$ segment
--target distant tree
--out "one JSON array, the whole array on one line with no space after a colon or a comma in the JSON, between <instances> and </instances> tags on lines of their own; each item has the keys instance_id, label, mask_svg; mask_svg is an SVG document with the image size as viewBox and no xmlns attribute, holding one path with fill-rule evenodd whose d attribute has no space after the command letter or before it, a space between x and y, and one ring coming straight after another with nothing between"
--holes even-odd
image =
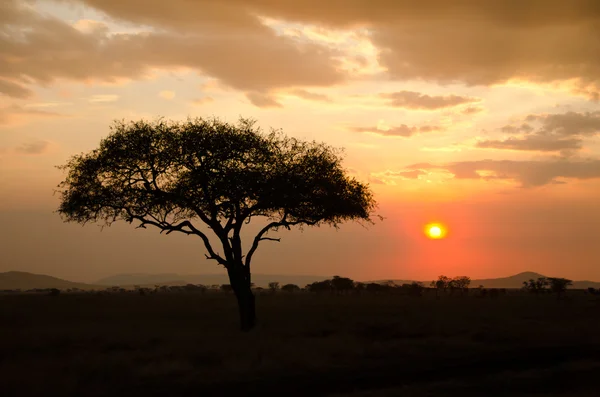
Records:
<instances>
[{"instance_id":1,"label":"distant tree","mask_svg":"<svg viewBox=\"0 0 600 397\"><path fill-rule=\"evenodd\" d=\"M563 278L547 278L548 283L550 291L556 294L558 298L562 297L565 293L568 287L573 284L572 280L567 279Z\"/></svg>"},{"instance_id":2,"label":"distant tree","mask_svg":"<svg viewBox=\"0 0 600 397\"><path fill-rule=\"evenodd\" d=\"M452 292L456 291L460 291L462 293L460 294L468 293L468 288L471 282L470 278L466 276L458 276L453 278L453 279L449 281L448 285Z\"/></svg>"},{"instance_id":3,"label":"distant tree","mask_svg":"<svg viewBox=\"0 0 600 397\"><path fill-rule=\"evenodd\" d=\"M415 281L409 284L404 284L402 285L402 289L406 291L406 293L410 296L422 296L423 291L425 288L423 284Z\"/></svg>"},{"instance_id":4,"label":"distant tree","mask_svg":"<svg viewBox=\"0 0 600 397\"><path fill-rule=\"evenodd\" d=\"M528 281L523 282L523 289L531 293L537 294L545 292L547 290L546 288L549 284L549 280L545 277L541 277L535 280L531 279Z\"/></svg>"},{"instance_id":5,"label":"distant tree","mask_svg":"<svg viewBox=\"0 0 600 397\"><path fill-rule=\"evenodd\" d=\"M306 286L306 289L311 292L323 293L324 292L330 292L334 289L332 285L331 280L323 280L323 281L311 283Z\"/></svg>"},{"instance_id":6,"label":"distant tree","mask_svg":"<svg viewBox=\"0 0 600 397\"><path fill-rule=\"evenodd\" d=\"M231 285L229 284L223 284L220 286L220 290L224 292L231 292L233 289Z\"/></svg>"},{"instance_id":7,"label":"distant tree","mask_svg":"<svg viewBox=\"0 0 600 397\"><path fill-rule=\"evenodd\" d=\"M52 296L57 296L59 295L61 291L59 289L55 288L51 288L50 290L49 288L49 295Z\"/></svg>"},{"instance_id":8,"label":"distant tree","mask_svg":"<svg viewBox=\"0 0 600 397\"><path fill-rule=\"evenodd\" d=\"M339 293L343 293L352 291L354 287L354 282L352 279L338 276L334 276L332 280L331 281L331 285L334 290Z\"/></svg>"},{"instance_id":9,"label":"distant tree","mask_svg":"<svg viewBox=\"0 0 600 397\"><path fill-rule=\"evenodd\" d=\"M170 122L160 119L155 122L138 121L129 123L115 122L109 135L101 141L99 147L86 154L73 156L61 169L67 172L66 179L59 185L60 203L58 211L64 220L80 223L97 222L109 225L116 221L136 222L142 228L153 226L168 234L176 232L199 237L205 246L208 259L215 260L226 269L238 303L241 329L247 331L255 325L255 301L251 286L251 261L261 241L280 241L266 235L270 232L294 226L315 226L326 224L336 227L345 221L360 220L370 222L376 206L370 187L349 176L342 165L339 151L322 143L306 142L285 136L280 132L262 133L253 120L241 119L236 126L219 120L191 119L186 122ZM242 241L242 227L256 217L265 221L244 252ZM207 231L213 234L223 251L214 248Z\"/></svg>"},{"instance_id":10,"label":"distant tree","mask_svg":"<svg viewBox=\"0 0 600 397\"><path fill-rule=\"evenodd\" d=\"M438 277L438 279L431 282L430 286L436 290L436 297L439 297L439 293L441 292L445 292L449 287L451 282L451 279L446 276L442 275Z\"/></svg>"},{"instance_id":11,"label":"distant tree","mask_svg":"<svg viewBox=\"0 0 600 397\"><path fill-rule=\"evenodd\" d=\"M278 291L280 287L280 283L278 282L269 282L268 285L270 291L274 293L274 292Z\"/></svg>"},{"instance_id":12,"label":"distant tree","mask_svg":"<svg viewBox=\"0 0 600 397\"><path fill-rule=\"evenodd\" d=\"M600 291L600 290L597 290L596 289L592 287L588 287L587 290L588 293L594 295L598 294L598 291Z\"/></svg>"},{"instance_id":13,"label":"distant tree","mask_svg":"<svg viewBox=\"0 0 600 397\"><path fill-rule=\"evenodd\" d=\"M286 284L281 287L281 289L282 291L289 292L289 293L296 292L300 291L300 287L298 285L294 284Z\"/></svg>"},{"instance_id":14,"label":"distant tree","mask_svg":"<svg viewBox=\"0 0 600 397\"><path fill-rule=\"evenodd\" d=\"M365 289L366 287L366 291L372 293L379 293L383 292L387 289L386 286L383 285L378 283L367 283Z\"/></svg>"},{"instance_id":15,"label":"distant tree","mask_svg":"<svg viewBox=\"0 0 600 397\"><path fill-rule=\"evenodd\" d=\"M354 285L354 291L359 294L361 294L365 289L365 284L361 282L355 282Z\"/></svg>"}]
</instances>

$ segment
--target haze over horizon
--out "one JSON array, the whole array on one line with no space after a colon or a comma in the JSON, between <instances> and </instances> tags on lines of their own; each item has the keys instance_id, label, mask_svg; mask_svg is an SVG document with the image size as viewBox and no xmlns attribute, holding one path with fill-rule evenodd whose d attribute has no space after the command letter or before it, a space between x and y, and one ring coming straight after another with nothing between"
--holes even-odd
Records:
<instances>
[{"instance_id":1,"label":"haze over horizon","mask_svg":"<svg viewBox=\"0 0 600 397\"><path fill-rule=\"evenodd\" d=\"M359 280L398 279L430 280L440 275L467 275L475 279L502 277L526 271L579 280L600 280L600 140L600 3L591 1L530 0L525 2L370 1L349 0L344 2L245 0L198 1L120 0L4 0L0 7L0 236L2 257L0 272L18 270L88 283L117 273L225 273L222 268L204 258L204 249L198 238L173 234L161 236L156 229L139 230L121 222L103 230L93 225L63 224L55 210L59 201L52 191L64 176L56 167L75 154L94 150L114 119L216 117L233 123L241 116L254 118L263 129L281 128L285 134L345 148L345 165L354 176L371 184L385 220L368 227L349 223L337 230L324 227L279 232L282 242L262 245L252 265L255 274L340 275ZM446 239L428 239L422 229L428 222L440 222L449 229Z\"/></svg>"}]
</instances>

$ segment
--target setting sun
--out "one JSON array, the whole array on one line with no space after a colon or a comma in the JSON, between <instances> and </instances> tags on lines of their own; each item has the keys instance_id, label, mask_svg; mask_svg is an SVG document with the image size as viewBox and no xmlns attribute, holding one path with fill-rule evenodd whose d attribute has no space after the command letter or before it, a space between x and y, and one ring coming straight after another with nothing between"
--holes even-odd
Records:
<instances>
[{"instance_id":1,"label":"setting sun","mask_svg":"<svg viewBox=\"0 0 600 397\"><path fill-rule=\"evenodd\" d=\"M425 233L429 238L434 239L440 239L445 237L446 233L446 229L442 225L435 223L434 224L430 224L426 225L425 229Z\"/></svg>"}]
</instances>

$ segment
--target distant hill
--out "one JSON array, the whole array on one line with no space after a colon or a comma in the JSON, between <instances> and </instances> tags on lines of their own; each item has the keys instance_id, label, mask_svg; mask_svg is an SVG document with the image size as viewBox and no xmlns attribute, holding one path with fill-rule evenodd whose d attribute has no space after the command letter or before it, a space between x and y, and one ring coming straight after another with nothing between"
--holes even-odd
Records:
<instances>
[{"instance_id":1,"label":"distant hill","mask_svg":"<svg viewBox=\"0 0 600 397\"><path fill-rule=\"evenodd\" d=\"M533 272L524 272L512 276L500 278L488 279L473 279L471 282L471 287L476 288L481 285L485 288L507 288L511 289L516 288L520 288L524 285L522 283L531 279L536 279L542 277L548 277L541 274ZM600 288L600 282L584 281L574 281L571 288L575 289ZM400 285L413 282L415 280L381 280L376 282L386 282L391 281L398 285ZM429 286L431 280L427 281L421 281L424 285Z\"/></svg>"},{"instance_id":2,"label":"distant hill","mask_svg":"<svg viewBox=\"0 0 600 397\"><path fill-rule=\"evenodd\" d=\"M225 271L221 274L184 275L172 273L156 274L146 274L142 273L132 274L120 274L100 279L94 283L105 286L118 286L127 287L135 285L171 285L169 286L178 285L195 284L214 285L229 284L229 280ZM252 274L252 280L257 287L267 287L269 282L278 282L282 285L289 284L295 284L301 287L316 281L321 281L331 277L319 276L289 275L276 275Z\"/></svg>"},{"instance_id":3,"label":"distant hill","mask_svg":"<svg viewBox=\"0 0 600 397\"><path fill-rule=\"evenodd\" d=\"M79 283L65 280L50 276L17 271L0 273L0 290L22 290L56 288L63 290L74 288L85 290L100 290L117 285L124 288L131 288L135 285L145 286L164 285L173 286L191 284L218 285L230 283L226 274L182 275L173 273L155 274L120 274L104 278L93 284ZM471 287L482 285L486 288L521 288L524 281L545 276L532 272L524 272L513 276L493 279L474 279L471 283ZM303 287L315 281L320 281L330 278L322 276L275 275L255 274L253 280L256 286L267 287L269 282L278 282L282 285L290 283ZM586 281L574 281L572 288L577 289L600 288L600 282ZM414 282L414 280L397 280L390 280L368 281L381 283L391 281L398 285ZM431 281L423 281L427 287Z\"/></svg>"},{"instance_id":4,"label":"distant hill","mask_svg":"<svg viewBox=\"0 0 600 397\"><path fill-rule=\"evenodd\" d=\"M0 273L0 290L14 290L19 289L23 290L55 288L63 290L64 289L76 288L85 290L98 289L104 289L104 286L100 286L82 283L73 282L50 276L17 271L10 271L8 272Z\"/></svg>"}]
</instances>

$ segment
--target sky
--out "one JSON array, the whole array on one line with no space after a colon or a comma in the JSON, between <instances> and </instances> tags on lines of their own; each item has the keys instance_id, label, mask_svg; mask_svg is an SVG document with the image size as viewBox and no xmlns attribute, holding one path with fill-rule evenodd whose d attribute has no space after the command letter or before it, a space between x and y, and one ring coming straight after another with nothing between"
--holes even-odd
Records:
<instances>
[{"instance_id":1,"label":"sky","mask_svg":"<svg viewBox=\"0 0 600 397\"><path fill-rule=\"evenodd\" d=\"M205 260L201 239L116 224L108 228L63 223L56 211L59 196L52 193L65 175L56 168L72 156L96 148L114 120L211 117L234 123L240 116L254 118L262 129L279 128L288 135L344 148L344 165L351 175L371 186L384 219L372 225L346 224L338 230L325 227L281 232L282 241L262 245L254 258L253 272L267 274L340 275L360 280L395 279L429 280L441 275L492 278L528 271L578 280L600 280L600 2L593 0L455 0L333 0L329 1L303 0L129 0L0 0L0 271L19 270L87 282L118 273L170 273L193 274L224 272L215 262ZM430 222L441 222L449 232L444 239L427 239L422 228Z\"/></svg>"}]
</instances>

